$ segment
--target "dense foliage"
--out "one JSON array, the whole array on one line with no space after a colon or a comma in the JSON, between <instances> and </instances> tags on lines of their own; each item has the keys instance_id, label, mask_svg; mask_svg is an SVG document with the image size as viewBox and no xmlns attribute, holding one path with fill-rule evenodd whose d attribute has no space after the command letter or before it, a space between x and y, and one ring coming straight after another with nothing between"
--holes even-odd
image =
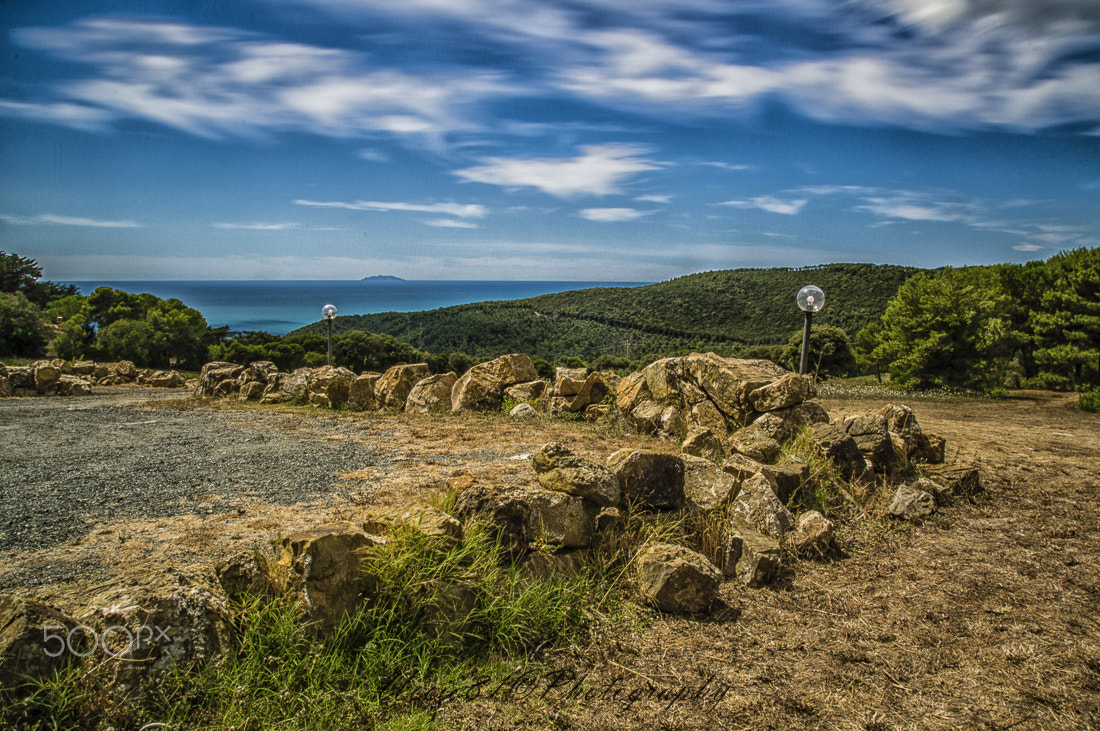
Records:
<instances>
[{"instance_id":1,"label":"dense foliage","mask_svg":"<svg viewBox=\"0 0 1100 731\"><path fill-rule=\"evenodd\" d=\"M1100 248L1084 248L1058 254L1047 261L960 269L946 268L914 276L900 288L881 318L863 328L856 336L856 355L865 372L888 372L895 384L914 388L945 387L992 391L1011 383L1046 388L1083 389L1100 384Z\"/></svg>"},{"instance_id":2,"label":"dense foliage","mask_svg":"<svg viewBox=\"0 0 1100 731\"><path fill-rule=\"evenodd\" d=\"M78 290L72 285L60 285L47 281L41 281L42 271L35 260L0 251L0 356L35 356L41 353L46 346L49 332L46 314L44 308L56 299L75 294Z\"/></svg>"}]
</instances>

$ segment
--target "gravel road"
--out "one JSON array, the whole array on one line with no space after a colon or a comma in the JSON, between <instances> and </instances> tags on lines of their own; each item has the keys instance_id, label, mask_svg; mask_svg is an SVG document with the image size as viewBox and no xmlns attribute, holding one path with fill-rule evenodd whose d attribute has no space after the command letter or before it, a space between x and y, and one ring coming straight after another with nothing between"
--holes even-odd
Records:
<instances>
[{"instance_id":1,"label":"gravel road","mask_svg":"<svg viewBox=\"0 0 1100 731\"><path fill-rule=\"evenodd\" d=\"M46 549L80 538L103 521L231 511L242 497L283 505L318 499L336 488L338 473L380 463L371 445L358 439L356 423L327 416L210 409L143 408L138 405L151 399L179 398L179 392L97 389L97 395L78 398L43 397L0 400L0 552Z\"/></svg>"}]
</instances>

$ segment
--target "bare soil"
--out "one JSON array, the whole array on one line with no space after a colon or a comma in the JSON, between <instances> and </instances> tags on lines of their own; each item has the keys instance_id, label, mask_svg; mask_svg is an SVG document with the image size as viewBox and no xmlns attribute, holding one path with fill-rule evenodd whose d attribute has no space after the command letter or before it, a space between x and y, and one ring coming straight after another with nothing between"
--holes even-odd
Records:
<instances>
[{"instance_id":1,"label":"bare soil","mask_svg":"<svg viewBox=\"0 0 1100 731\"><path fill-rule=\"evenodd\" d=\"M727 583L710 615L678 618L647 612L622 627L595 620L592 637L579 645L540 648L502 684L472 679L439 704L439 719L450 728L673 729L1100 729L1100 416L1074 409L1075 396L1023 391L1001 401L910 403L924 430L947 438L948 461L979 466L985 491L974 499L957 501L923 524L902 524L875 517L842 528L839 550L825 559L793 562L779 582L762 590ZM285 433L323 440L357 440L385 458L337 472L335 489L289 506L234 496L233 511L208 513L182 504L178 515L98 523L78 541L44 550L7 553L2 559L21 573L65 563L99 565L98 581L123 581L138 568L172 561L213 561L231 551L265 548L277 535L325 523L353 519L375 506L428 499L452 484L536 484L528 456L548 441L560 441L597 460L627 445L676 451L676 445L578 422L514 421L497 416L324 415L305 409L274 409L295 418ZM885 402L818 399L833 417L876 409ZM271 409L163 401L145 408L228 410L238 417Z\"/></svg>"}]
</instances>

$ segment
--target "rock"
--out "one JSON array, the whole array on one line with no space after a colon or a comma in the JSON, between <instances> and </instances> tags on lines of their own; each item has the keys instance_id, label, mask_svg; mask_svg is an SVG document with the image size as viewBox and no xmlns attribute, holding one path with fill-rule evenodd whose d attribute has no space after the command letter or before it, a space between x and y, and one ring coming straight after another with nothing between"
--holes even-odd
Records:
<instances>
[{"instance_id":1,"label":"rock","mask_svg":"<svg viewBox=\"0 0 1100 731\"><path fill-rule=\"evenodd\" d=\"M727 534L724 548L722 573L726 576L735 577L744 585L750 587L758 587L770 583L777 576L782 564L782 554L778 540L741 526L732 526Z\"/></svg>"},{"instance_id":2,"label":"rock","mask_svg":"<svg viewBox=\"0 0 1100 731\"><path fill-rule=\"evenodd\" d=\"M451 391L458 378L456 373L451 372L429 376L417 382L409 393L406 402L405 409L406 413L419 413L423 414L449 412L451 404Z\"/></svg>"},{"instance_id":3,"label":"rock","mask_svg":"<svg viewBox=\"0 0 1100 731\"><path fill-rule=\"evenodd\" d=\"M740 482L749 478L761 471L765 465L751 458L741 454L732 454L723 464L722 469L731 475Z\"/></svg>"},{"instance_id":4,"label":"rock","mask_svg":"<svg viewBox=\"0 0 1100 731\"><path fill-rule=\"evenodd\" d=\"M309 403L316 407L334 409L343 405L347 402L351 384L356 378L355 374L346 368L340 367L322 366L312 370L309 375L307 383Z\"/></svg>"},{"instance_id":5,"label":"rock","mask_svg":"<svg viewBox=\"0 0 1100 731\"><path fill-rule=\"evenodd\" d=\"M941 484L950 489L953 495L958 496L971 497L981 492L980 474L978 469L972 466L961 464L951 465L926 465L921 467L921 473L932 480Z\"/></svg>"},{"instance_id":6,"label":"rock","mask_svg":"<svg viewBox=\"0 0 1100 731\"><path fill-rule=\"evenodd\" d=\"M763 412L786 408L807 401L817 394L811 377L791 373L787 373L777 380L754 390L749 393L747 400L754 410Z\"/></svg>"},{"instance_id":7,"label":"rock","mask_svg":"<svg viewBox=\"0 0 1100 731\"><path fill-rule=\"evenodd\" d=\"M585 553L582 549L581 550L559 551L554 553L532 552L526 555L517 565L519 572L528 578L544 582L554 580L576 578L583 575L585 566Z\"/></svg>"},{"instance_id":8,"label":"rock","mask_svg":"<svg viewBox=\"0 0 1100 731\"><path fill-rule=\"evenodd\" d=\"M363 530L371 534L391 534L396 527L414 530L424 535L443 537L455 542L461 541L463 533L461 523L440 509L427 505L421 505L410 508L401 507L372 512L363 523Z\"/></svg>"},{"instance_id":9,"label":"rock","mask_svg":"<svg viewBox=\"0 0 1100 731\"><path fill-rule=\"evenodd\" d=\"M648 390L654 399L661 401L671 399L677 396L679 392L678 383L683 375L682 358L666 358L653 362L641 370Z\"/></svg>"},{"instance_id":10,"label":"rock","mask_svg":"<svg viewBox=\"0 0 1100 731\"><path fill-rule=\"evenodd\" d=\"M560 443L554 442L543 446L533 457L532 463L540 484L544 489L579 496L605 507L615 507L621 503L622 491L617 478L607 467L577 455Z\"/></svg>"},{"instance_id":11,"label":"rock","mask_svg":"<svg viewBox=\"0 0 1100 731\"><path fill-rule=\"evenodd\" d=\"M530 542L544 545L568 548L582 548L591 545L594 538L596 518L600 510L598 505L581 497L547 490L519 488L507 488L505 492L519 495L531 508L526 530Z\"/></svg>"},{"instance_id":12,"label":"rock","mask_svg":"<svg viewBox=\"0 0 1100 731\"><path fill-rule=\"evenodd\" d=\"M535 380L507 387L504 392L506 396L517 402L533 402L538 400L545 394L547 387L547 381Z\"/></svg>"},{"instance_id":13,"label":"rock","mask_svg":"<svg viewBox=\"0 0 1100 731\"><path fill-rule=\"evenodd\" d=\"M610 388L601 373L596 372L589 374L570 403L569 410L573 412L581 412L590 405L600 403L610 392Z\"/></svg>"},{"instance_id":14,"label":"rock","mask_svg":"<svg viewBox=\"0 0 1100 731\"><path fill-rule=\"evenodd\" d=\"M94 376L96 365L93 361L81 360L73 361L72 367L74 375L77 375L83 377Z\"/></svg>"},{"instance_id":15,"label":"rock","mask_svg":"<svg viewBox=\"0 0 1100 731\"><path fill-rule=\"evenodd\" d=\"M681 450L683 454L695 456L718 462L723 458L724 452L721 441L708 429L696 426L689 429L687 435L681 445Z\"/></svg>"},{"instance_id":16,"label":"rock","mask_svg":"<svg viewBox=\"0 0 1100 731\"><path fill-rule=\"evenodd\" d=\"M589 422L597 422L610 416L612 408L610 404L602 403L598 404L592 404L585 408L583 414L583 418Z\"/></svg>"},{"instance_id":17,"label":"rock","mask_svg":"<svg viewBox=\"0 0 1100 731\"><path fill-rule=\"evenodd\" d=\"M865 478L871 470L854 439L845 430L842 424L816 424L809 427L808 433L812 441L839 467L844 478L849 480Z\"/></svg>"},{"instance_id":18,"label":"rock","mask_svg":"<svg viewBox=\"0 0 1100 731\"><path fill-rule=\"evenodd\" d=\"M649 394L645 376L642 372L635 372L621 380L615 390L615 403L621 413L630 413L644 399L648 398Z\"/></svg>"},{"instance_id":19,"label":"rock","mask_svg":"<svg viewBox=\"0 0 1100 731\"><path fill-rule=\"evenodd\" d=\"M532 512L530 503L522 494L506 493L499 489L475 485L461 491L457 496L453 514L465 525L473 520L483 521L489 529L497 535L503 548L514 553L520 553L525 550L529 541L528 524Z\"/></svg>"},{"instance_id":20,"label":"rock","mask_svg":"<svg viewBox=\"0 0 1100 731\"><path fill-rule=\"evenodd\" d=\"M57 393L64 396L76 396L87 395L92 392L92 388L91 383L84 379L73 375L62 374L58 380L56 386Z\"/></svg>"},{"instance_id":21,"label":"rock","mask_svg":"<svg viewBox=\"0 0 1100 731\"><path fill-rule=\"evenodd\" d=\"M725 416L708 398L696 403L692 406L687 420L688 424L708 430L721 440L725 440L729 433L729 426Z\"/></svg>"},{"instance_id":22,"label":"rock","mask_svg":"<svg viewBox=\"0 0 1100 731\"><path fill-rule=\"evenodd\" d=\"M624 502L642 509L681 508L685 502L684 483L684 461L680 456L652 451L623 449L611 454L607 462L608 467L616 477L621 488Z\"/></svg>"},{"instance_id":23,"label":"rock","mask_svg":"<svg viewBox=\"0 0 1100 731\"><path fill-rule=\"evenodd\" d=\"M684 465L684 489L687 500L709 513L726 505L737 495L740 485L738 480L707 459L684 454L682 458Z\"/></svg>"},{"instance_id":24,"label":"rock","mask_svg":"<svg viewBox=\"0 0 1100 731\"><path fill-rule=\"evenodd\" d=\"M715 598L721 582L721 573L702 555L684 547L671 544L657 543L644 547L636 557L637 579L642 596L651 604L663 612L675 614L694 614L707 611Z\"/></svg>"},{"instance_id":25,"label":"rock","mask_svg":"<svg viewBox=\"0 0 1100 731\"><path fill-rule=\"evenodd\" d=\"M219 394L219 386L226 381L234 381L231 393L239 390L235 380L244 371L244 367L236 364L215 361L204 364L201 370L196 391L196 396L205 396L228 395L224 388Z\"/></svg>"},{"instance_id":26,"label":"rock","mask_svg":"<svg viewBox=\"0 0 1100 731\"><path fill-rule=\"evenodd\" d=\"M771 463L777 458L781 450L781 446L778 441L769 436L766 431L754 424L735 431L729 438L728 445L731 452L741 454L762 463Z\"/></svg>"},{"instance_id":27,"label":"rock","mask_svg":"<svg viewBox=\"0 0 1100 731\"><path fill-rule=\"evenodd\" d=\"M509 414L512 418L519 419L537 418L538 413L534 407L527 403L520 403L513 407Z\"/></svg>"},{"instance_id":28,"label":"rock","mask_svg":"<svg viewBox=\"0 0 1100 731\"><path fill-rule=\"evenodd\" d=\"M363 573L361 550L384 542L381 538L366 533L358 525L325 526L288 535L283 540L283 551L278 563L280 568L290 577L290 588L301 592L308 617L317 624L322 631L332 630L340 621L354 612L370 583Z\"/></svg>"},{"instance_id":29,"label":"rock","mask_svg":"<svg viewBox=\"0 0 1100 731\"><path fill-rule=\"evenodd\" d=\"M239 601L249 596L254 597L268 595L274 591L274 587L259 562L257 553L243 551L218 561L214 566L215 576L229 601Z\"/></svg>"},{"instance_id":30,"label":"rock","mask_svg":"<svg viewBox=\"0 0 1100 731\"><path fill-rule=\"evenodd\" d=\"M44 393L54 389L63 372L60 367L48 361L40 361L33 364L34 376L34 382L36 390L40 393Z\"/></svg>"},{"instance_id":31,"label":"rock","mask_svg":"<svg viewBox=\"0 0 1100 731\"><path fill-rule=\"evenodd\" d=\"M906 449L903 444L899 454L887 428L887 418L878 412L847 417L842 423L846 432L851 436L873 470L879 474L891 473L904 468L907 463Z\"/></svg>"},{"instance_id":32,"label":"rock","mask_svg":"<svg viewBox=\"0 0 1100 731\"><path fill-rule=\"evenodd\" d=\"M425 363L393 365L375 382L375 396L378 409L388 409L405 410L407 399L414 386L420 381L431 375L429 366Z\"/></svg>"},{"instance_id":33,"label":"rock","mask_svg":"<svg viewBox=\"0 0 1100 731\"><path fill-rule=\"evenodd\" d=\"M242 401L258 400L262 397L263 393L266 388L266 384L258 381L249 381L240 387L238 398Z\"/></svg>"},{"instance_id":34,"label":"rock","mask_svg":"<svg viewBox=\"0 0 1100 731\"><path fill-rule=\"evenodd\" d=\"M138 370L135 364L130 361L124 360L114 364L112 369L115 375L126 381L135 381L138 375Z\"/></svg>"},{"instance_id":35,"label":"rock","mask_svg":"<svg viewBox=\"0 0 1100 731\"><path fill-rule=\"evenodd\" d=\"M754 408L747 397L752 391L777 381L790 372L767 360L758 360L723 358L713 353L694 353L683 358L683 367L695 383L725 416L734 423L744 423L745 418Z\"/></svg>"},{"instance_id":36,"label":"rock","mask_svg":"<svg viewBox=\"0 0 1100 731\"><path fill-rule=\"evenodd\" d=\"M579 393L581 388L588 376L588 370L585 368L577 368L557 367L555 373L554 393L558 396L573 396Z\"/></svg>"},{"instance_id":37,"label":"rock","mask_svg":"<svg viewBox=\"0 0 1100 731\"><path fill-rule=\"evenodd\" d=\"M782 465L762 465L760 471L772 481L775 486L777 498L786 505L794 495L798 493L802 486L809 478L809 466L804 464L786 464Z\"/></svg>"},{"instance_id":38,"label":"rock","mask_svg":"<svg viewBox=\"0 0 1100 731\"><path fill-rule=\"evenodd\" d=\"M649 400L645 400L638 404L634 409L632 413L632 420L637 431L643 434L652 434L657 432L660 426L660 422L664 409L661 404Z\"/></svg>"},{"instance_id":39,"label":"rock","mask_svg":"<svg viewBox=\"0 0 1100 731\"><path fill-rule=\"evenodd\" d=\"M261 404L274 404L292 402L306 398L308 393L308 379L311 369L307 368L299 368L290 373L279 373L270 377L261 399Z\"/></svg>"},{"instance_id":40,"label":"rock","mask_svg":"<svg viewBox=\"0 0 1100 731\"><path fill-rule=\"evenodd\" d=\"M16 394L20 391L30 392L35 390L35 380L33 367L28 366L16 367L12 366L7 368L7 378L9 382L12 394Z\"/></svg>"},{"instance_id":41,"label":"rock","mask_svg":"<svg viewBox=\"0 0 1100 731\"><path fill-rule=\"evenodd\" d=\"M900 519L910 520L930 516L935 510L935 500L932 494L908 485L902 485L897 488L892 502L888 509L889 514Z\"/></svg>"},{"instance_id":42,"label":"rock","mask_svg":"<svg viewBox=\"0 0 1100 731\"><path fill-rule=\"evenodd\" d=\"M510 354L474 366L459 378L452 391L451 400L451 409L455 412L470 410L481 411L494 411L499 409L503 399L504 389L515 384L537 380L537 373L530 358L524 354Z\"/></svg>"},{"instance_id":43,"label":"rock","mask_svg":"<svg viewBox=\"0 0 1100 731\"><path fill-rule=\"evenodd\" d=\"M740 491L732 503L730 513L732 525L739 524L774 538L779 539L794 527L794 517L779 500L776 494L777 488L773 480L762 473L758 474L742 482Z\"/></svg>"},{"instance_id":44,"label":"rock","mask_svg":"<svg viewBox=\"0 0 1100 731\"><path fill-rule=\"evenodd\" d=\"M936 482L926 477L919 477L911 483L915 489L922 490L932 495L937 507L947 505L951 503L954 496L954 492L953 488L947 485Z\"/></svg>"},{"instance_id":45,"label":"rock","mask_svg":"<svg viewBox=\"0 0 1100 731\"><path fill-rule=\"evenodd\" d=\"M174 370L170 371L155 370L144 379L144 384L157 388L176 388L185 387L187 384L187 378L182 374Z\"/></svg>"},{"instance_id":46,"label":"rock","mask_svg":"<svg viewBox=\"0 0 1100 731\"><path fill-rule=\"evenodd\" d=\"M12 396L12 388L10 379L7 377L6 372L2 375L0 375L0 398L6 398Z\"/></svg>"},{"instance_id":47,"label":"rock","mask_svg":"<svg viewBox=\"0 0 1100 731\"><path fill-rule=\"evenodd\" d=\"M246 372L250 376L249 380L255 380L267 384L280 372L275 363L270 361L255 361L250 363Z\"/></svg>"},{"instance_id":48,"label":"rock","mask_svg":"<svg viewBox=\"0 0 1100 731\"><path fill-rule=\"evenodd\" d=\"M791 541L791 545L797 553L804 555L824 555L831 548L833 539L833 524L817 511L808 511L799 516Z\"/></svg>"},{"instance_id":49,"label":"rock","mask_svg":"<svg viewBox=\"0 0 1100 731\"><path fill-rule=\"evenodd\" d=\"M663 437L678 441L683 438L686 428L682 417L678 408L670 405L663 410L659 421L659 426L658 433Z\"/></svg>"},{"instance_id":50,"label":"rock","mask_svg":"<svg viewBox=\"0 0 1100 731\"><path fill-rule=\"evenodd\" d=\"M376 384L383 374L375 373L363 373L356 377L349 386L347 406L350 411L373 411L378 409L378 402L376 398Z\"/></svg>"},{"instance_id":51,"label":"rock","mask_svg":"<svg viewBox=\"0 0 1100 731\"><path fill-rule=\"evenodd\" d=\"M84 653L87 638L82 631L70 635L69 631L80 624L54 607L36 599L19 596L0 597L0 688L13 690L28 682L46 678L73 658L68 642L75 644L75 652Z\"/></svg>"}]
</instances>

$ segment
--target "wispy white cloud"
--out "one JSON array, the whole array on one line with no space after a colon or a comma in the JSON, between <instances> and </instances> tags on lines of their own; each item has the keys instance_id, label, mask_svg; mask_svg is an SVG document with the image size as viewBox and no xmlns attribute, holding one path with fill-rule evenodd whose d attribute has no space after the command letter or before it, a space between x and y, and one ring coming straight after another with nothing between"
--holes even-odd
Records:
<instances>
[{"instance_id":1,"label":"wispy white cloud","mask_svg":"<svg viewBox=\"0 0 1100 731\"><path fill-rule=\"evenodd\" d=\"M277 231L300 228L300 224L288 222L278 223L231 223L224 222L212 224L214 228L241 230L272 231Z\"/></svg>"},{"instance_id":2,"label":"wispy white cloud","mask_svg":"<svg viewBox=\"0 0 1100 731\"><path fill-rule=\"evenodd\" d=\"M636 197L635 200L642 202L651 202L665 204L670 203L675 196L668 194L666 195L644 195Z\"/></svg>"},{"instance_id":3,"label":"wispy white cloud","mask_svg":"<svg viewBox=\"0 0 1100 731\"><path fill-rule=\"evenodd\" d=\"M781 199L770 196L760 196L745 200L733 200L724 202L720 204L741 209L758 209L773 213L785 215L797 215L807 203L807 199Z\"/></svg>"},{"instance_id":4,"label":"wispy white cloud","mask_svg":"<svg viewBox=\"0 0 1100 731\"><path fill-rule=\"evenodd\" d=\"M481 165L455 171L455 175L464 180L512 188L532 187L554 196L565 198L580 195L603 196L622 192L622 183L638 173L659 168L660 164L641 156L646 150L628 145L595 145L582 147L582 154L569 158L512 158L494 157L483 160Z\"/></svg>"},{"instance_id":5,"label":"wispy white cloud","mask_svg":"<svg viewBox=\"0 0 1100 731\"><path fill-rule=\"evenodd\" d=\"M631 221L651 214L654 211L644 211L631 208L615 207L617 208L592 208L584 209L579 212L582 217L588 220L598 222L620 222Z\"/></svg>"},{"instance_id":6,"label":"wispy white cloud","mask_svg":"<svg viewBox=\"0 0 1100 731\"><path fill-rule=\"evenodd\" d=\"M314 201L302 199L298 199L293 202L298 205L326 208L334 208L363 211L401 211L435 213L443 214L460 218L482 218L488 213L487 207L477 204L462 204L448 203L418 204L402 202L358 201L351 202L331 201Z\"/></svg>"},{"instance_id":7,"label":"wispy white cloud","mask_svg":"<svg viewBox=\"0 0 1100 731\"><path fill-rule=\"evenodd\" d=\"M478 224L472 222L452 219L435 219L423 221L425 224L433 227L448 228L475 229L479 228Z\"/></svg>"},{"instance_id":8,"label":"wispy white cloud","mask_svg":"<svg viewBox=\"0 0 1100 731\"><path fill-rule=\"evenodd\" d=\"M129 220L101 220L82 217L62 216L51 214L43 214L36 216L22 216L7 214L0 214L0 220L13 225L58 225L103 228L142 228L142 224Z\"/></svg>"}]
</instances>

